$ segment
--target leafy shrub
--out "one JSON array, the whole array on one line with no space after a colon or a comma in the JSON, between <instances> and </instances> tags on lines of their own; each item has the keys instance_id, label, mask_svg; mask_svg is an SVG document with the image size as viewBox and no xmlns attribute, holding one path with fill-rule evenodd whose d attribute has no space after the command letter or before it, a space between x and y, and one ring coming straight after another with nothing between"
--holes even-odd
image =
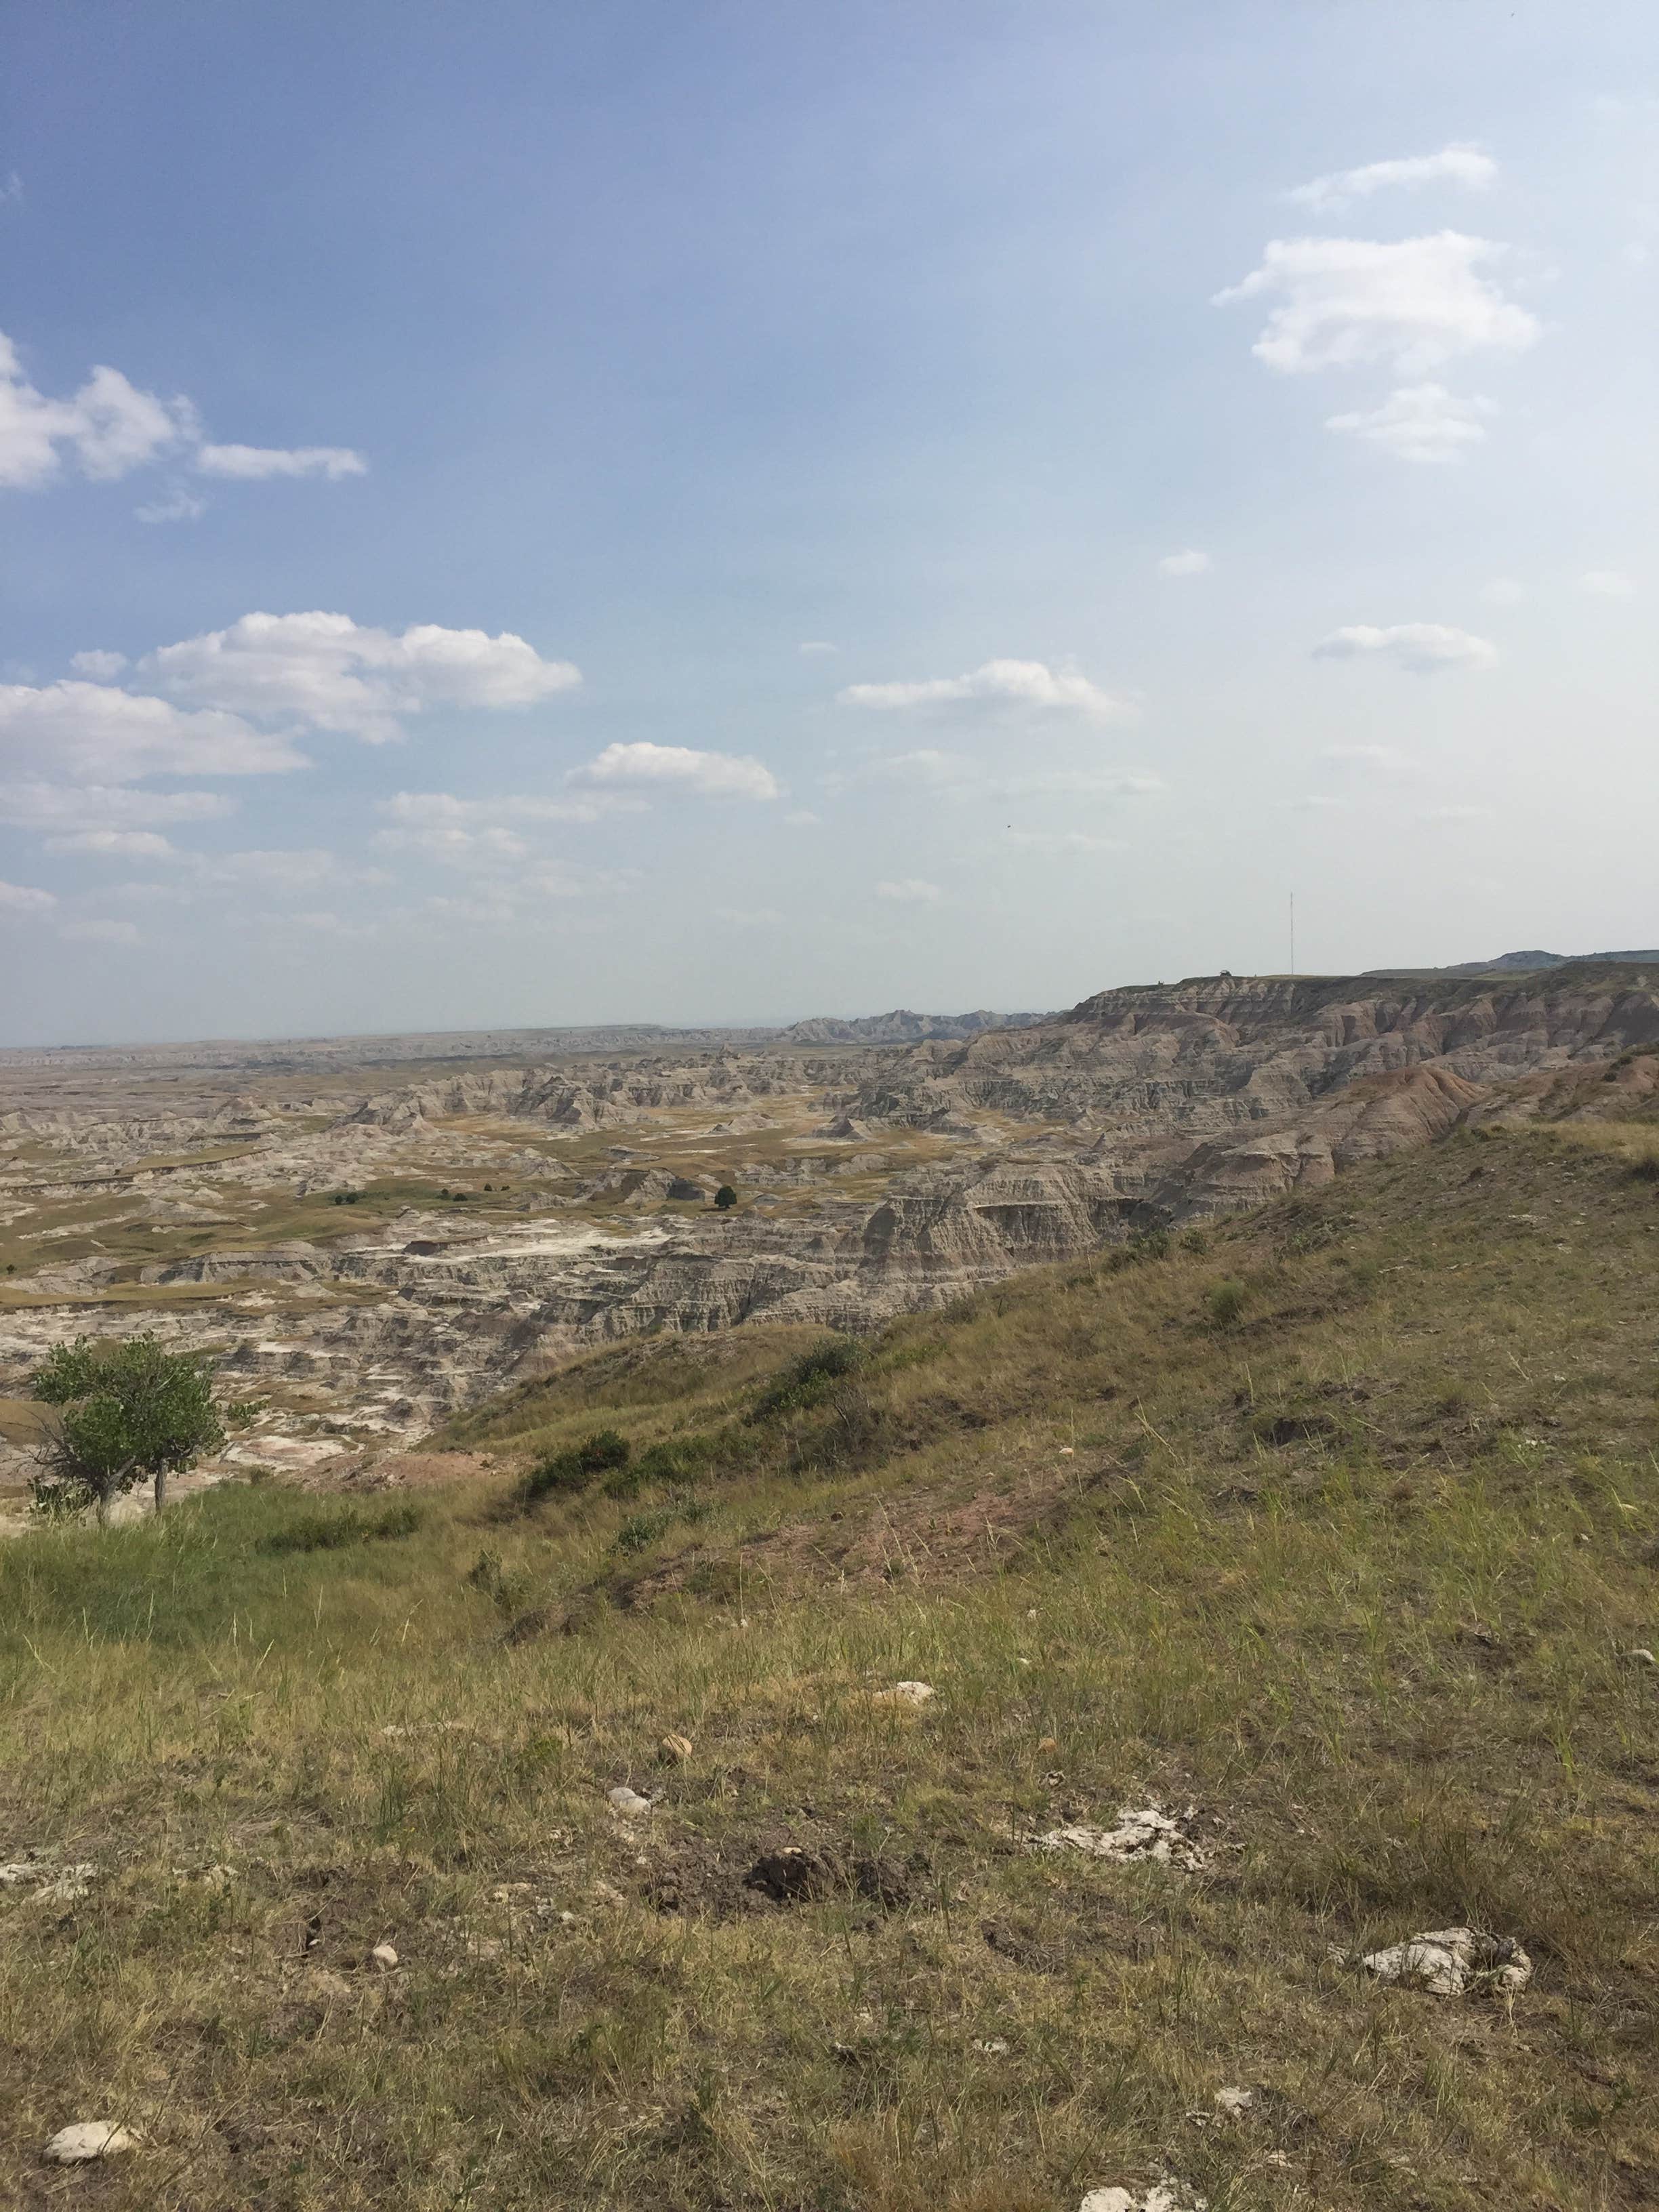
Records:
<instances>
[{"instance_id":1,"label":"leafy shrub","mask_svg":"<svg viewBox=\"0 0 1659 2212\"><path fill-rule=\"evenodd\" d=\"M628 1466L632 1452L628 1440L614 1429L591 1433L574 1445L548 1455L530 1469L519 1484L515 1496L521 1506L531 1506L550 1496L578 1494L592 1486L599 1477Z\"/></svg>"},{"instance_id":2,"label":"leafy shrub","mask_svg":"<svg viewBox=\"0 0 1659 2212\"><path fill-rule=\"evenodd\" d=\"M797 1357L781 1370L757 1401L750 1418L757 1422L821 1403L830 1394L834 1382L854 1373L865 1362L865 1346L848 1336L830 1337Z\"/></svg>"},{"instance_id":3,"label":"leafy shrub","mask_svg":"<svg viewBox=\"0 0 1659 2212\"><path fill-rule=\"evenodd\" d=\"M714 1200L714 1208L724 1212L735 1207L738 1202L737 1192L729 1185L722 1185L716 1191Z\"/></svg>"},{"instance_id":4,"label":"leafy shrub","mask_svg":"<svg viewBox=\"0 0 1659 2212\"><path fill-rule=\"evenodd\" d=\"M263 1539L258 1548L268 1553L281 1554L340 1549L356 1543L398 1540L411 1534L422 1524L421 1510L411 1503L402 1503L370 1515L356 1504L307 1513Z\"/></svg>"},{"instance_id":5,"label":"leafy shrub","mask_svg":"<svg viewBox=\"0 0 1659 2212\"><path fill-rule=\"evenodd\" d=\"M1206 1295L1205 1306L1212 1326L1224 1328L1236 1325L1242 1317L1248 1303L1248 1292L1243 1283L1236 1279L1225 1278L1212 1285Z\"/></svg>"}]
</instances>

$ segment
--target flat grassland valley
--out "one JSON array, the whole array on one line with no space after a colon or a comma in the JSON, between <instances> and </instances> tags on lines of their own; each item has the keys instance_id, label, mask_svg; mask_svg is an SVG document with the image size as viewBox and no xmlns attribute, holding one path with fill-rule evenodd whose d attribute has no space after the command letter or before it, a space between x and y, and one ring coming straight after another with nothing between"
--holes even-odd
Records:
<instances>
[{"instance_id":1,"label":"flat grassland valley","mask_svg":"<svg viewBox=\"0 0 1659 2212\"><path fill-rule=\"evenodd\" d=\"M0 1054L0 2202L33 2212L342 2212L685 2207L688 2212L1638 2212L1659 2186L1659 967L1610 958L1529 972L1203 980L1099 994L1062 1016L801 1024L793 1031L549 1033ZM43 1409L29 1381L56 1346L143 1334L217 1358L220 1387L261 1410L154 1516L134 1492L106 1530L27 1513ZM66 2166L45 2150L81 2126L106 2154Z\"/></svg>"}]
</instances>

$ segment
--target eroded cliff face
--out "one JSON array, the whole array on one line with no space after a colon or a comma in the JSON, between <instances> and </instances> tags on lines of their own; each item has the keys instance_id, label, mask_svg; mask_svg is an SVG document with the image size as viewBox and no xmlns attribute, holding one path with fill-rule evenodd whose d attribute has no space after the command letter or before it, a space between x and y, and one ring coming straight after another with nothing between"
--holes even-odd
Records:
<instances>
[{"instance_id":1,"label":"eroded cliff face","mask_svg":"<svg viewBox=\"0 0 1659 2212\"><path fill-rule=\"evenodd\" d=\"M1060 1019L884 1050L748 1049L453 1071L389 1091L276 1097L252 1088L162 1113L99 1114L94 1097L56 1116L22 1103L0 1122L16 1152L0 1175L0 1212L29 1263L0 1291L0 1393L64 1335L153 1327L174 1340L221 1346L236 1373L276 1395L278 1431L246 1453L276 1452L284 1433L416 1436L481 1395L586 1346L642 1331L706 1332L761 1318L854 1330L1127 1236L1237 1211L1493 1117L1632 1117L1659 1109L1659 978L1639 971L1567 969L1514 981L1222 978L1097 994ZM372 1223L331 1207L380 1193L392 1200ZM717 1214L709 1201L728 1175L744 1185L739 1211ZM435 1204L460 1176L485 1211Z\"/></svg>"}]
</instances>

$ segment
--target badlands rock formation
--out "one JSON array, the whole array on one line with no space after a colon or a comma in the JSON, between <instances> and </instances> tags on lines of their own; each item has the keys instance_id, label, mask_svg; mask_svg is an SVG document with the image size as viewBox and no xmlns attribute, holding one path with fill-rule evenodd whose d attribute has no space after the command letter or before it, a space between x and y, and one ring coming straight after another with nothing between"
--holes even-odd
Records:
<instances>
[{"instance_id":1,"label":"badlands rock formation","mask_svg":"<svg viewBox=\"0 0 1659 2212\"><path fill-rule=\"evenodd\" d=\"M1659 977L1650 969L1583 963L1499 979L1214 979L1099 994L1058 1018L883 1049L799 1042L433 1068L391 1090L347 1067L273 1077L256 1049L241 1066L94 1071L0 1066L0 1390L17 1391L42 1352L70 1334L153 1327L176 1341L210 1344L274 1401L264 1433L238 1447L242 1457L296 1464L375 1436L415 1437L462 1405L584 1346L645 1330L709 1332L760 1318L853 1329L1137 1232L1204 1220L1492 1118L1650 1114L1659 1077ZM729 1179L743 1196L735 1214L714 1212L712 1193ZM27 1425L10 1422L16 1473Z\"/></svg>"}]
</instances>

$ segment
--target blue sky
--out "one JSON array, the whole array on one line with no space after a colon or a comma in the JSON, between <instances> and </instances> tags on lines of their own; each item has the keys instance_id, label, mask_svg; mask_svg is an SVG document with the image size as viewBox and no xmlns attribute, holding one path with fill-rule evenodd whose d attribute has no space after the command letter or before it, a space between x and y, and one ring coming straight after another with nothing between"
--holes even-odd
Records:
<instances>
[{"instance_id":1,"label":"blue sky","mask_svg":"<svg viewBox=\"0 0 1659 2212\"><path fill-rule=\"evenodd\" d=\"M0 928L11 948L0 1037L12 1042L654 1018L756 1020L892 1005L1056 1006L1112 981L1283 966L1291 890L1304 966L1333 969L1656 941L1654 275L1659 269L1659 22L1650 6L1176 5L782 4L113 6L14 10L0 125Z\"/></svg>"}]
</instances>

